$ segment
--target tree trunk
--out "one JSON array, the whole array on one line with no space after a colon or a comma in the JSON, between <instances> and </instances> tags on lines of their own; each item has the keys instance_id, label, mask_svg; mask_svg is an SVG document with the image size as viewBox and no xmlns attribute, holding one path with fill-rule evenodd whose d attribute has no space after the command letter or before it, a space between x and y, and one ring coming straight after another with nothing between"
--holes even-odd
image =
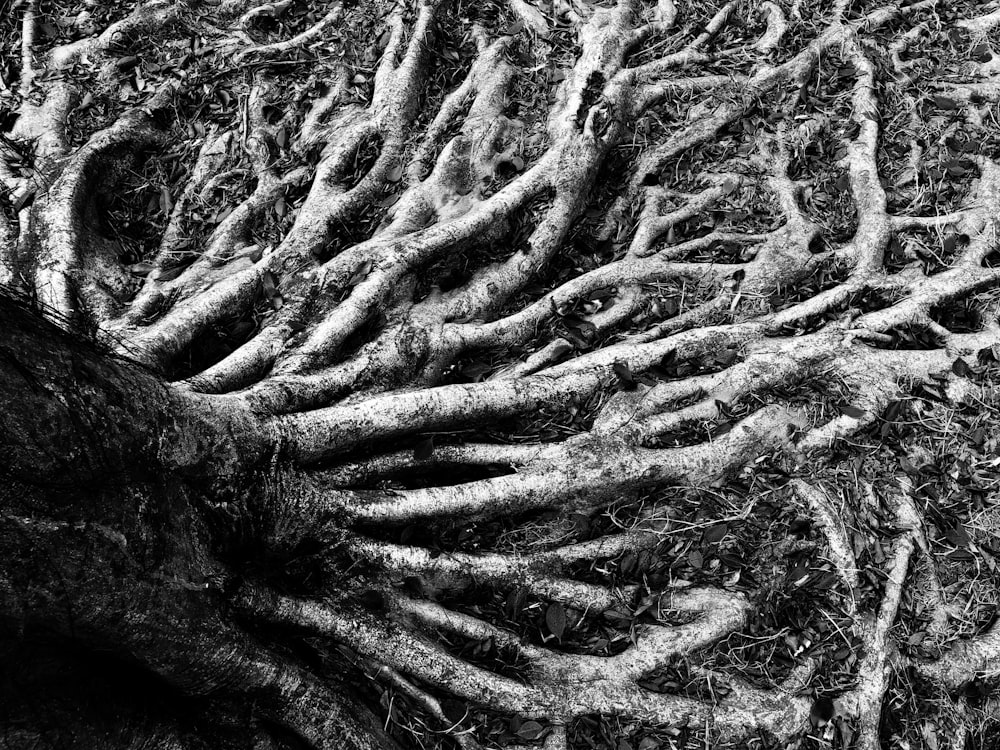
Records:
<instances>
[{"instance_id":1,"label":"tree trunk","mask_svg":"<svg viewBox=\"0 0 1000 750\"><path fill-rule=\"evenodd\" d=\"M65 333L22 302L0 295L4 334L0 347L0 389L6 406L2 419L3 490L0 540L5 562L0 581L0 632L4 637L6 673L1 684L9 747L57 746L62 747L285 747L289 737L268 730L269 724L300 735L301 740L345 748L381 748L393 746L369 711L345 694L335 679L319 685L297 658L274 652L234 619L226 601L243 574L218 561L205 514L214 505L239 499L252 509L281 500L256 447L260 441L252 418L222 417L175 393L148 370Z\"/></svg>"}]
</instances>

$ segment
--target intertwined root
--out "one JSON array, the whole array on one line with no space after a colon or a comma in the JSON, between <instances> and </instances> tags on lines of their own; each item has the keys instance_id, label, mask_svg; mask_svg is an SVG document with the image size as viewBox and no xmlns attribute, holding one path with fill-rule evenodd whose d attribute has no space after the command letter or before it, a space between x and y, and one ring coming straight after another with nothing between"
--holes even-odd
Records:
<instances>
[{"instance_id":1,"label":"intertwined root","mask_svg":"<svg viewBox=\"0 0 1000 750\"><path fill-rule=\"evenodd\" d=\"M909 389L933 376L961 384L1000 337L995 299L1000 170L988 130L1000 93L1000 66L992 52L1000 11L957 15L932 0L906 4L735 2L709 7L665 1L453 3L431 0L302 9L289 2L144 3L121 15L80 13L71 40L43 43L45 7L23 2L19 72L2 94L17 116L0 146L0 179L11 204L0 219L0 283L28 290L67 325L112 336L122 353L171 373L185 402L254 427L245 460L273 453L297 466L271 543L315 537L359 565L380 603L377 614L356 604L357 585L294 597L261 581L248 582L237 599L246 615L339 643L446 729L443 691L491 710L549 722L551 748L567 744L566 727L582 715L617 714L656 725L706 725L726 739L756 728L785 738L807 727L812 706L807 668L768 689L702 669L726 689L712 701L646 690L641 680L744 629L758 602L732 587L676 588L664 604L691 621L639 627L629 648L615 656L575 655L530 643L439 598L486 585L581 610L627 606L650 586L616 589L577 578L581 563L662 549L669 528L647 516L614 535L560 542L558 519L571 512L587 516L667 486L709 486L765 459L798 471L874 425ZM906 666L953 691L976 674L997 674L997 628L955 644L935 662L902 656L891 633L918 557L933 573L922 512L905 486L877 494L895 535L878 604L848 608L862 649L855 685L837 699L865 747L878 747L880 709L892 675ZM540 541L527 552L522 539L487 553L397 543L402 527L513 518L532 522L540 514ZM790 486L823 529L838 586L849 593L859 586L858 550L823 490L796 478ZM175 167L148 204L161 227L142 243L122 235L116 189L166 153ZM502 645L524 671L520 679L468 663L440 645L450 636ZM943 45L961 60L946 78L927 62ZM324 730L301 717L287 720L316 742ZM400 590L412 578L426 587L419 596Z\"/></svg>"}]
</instances>

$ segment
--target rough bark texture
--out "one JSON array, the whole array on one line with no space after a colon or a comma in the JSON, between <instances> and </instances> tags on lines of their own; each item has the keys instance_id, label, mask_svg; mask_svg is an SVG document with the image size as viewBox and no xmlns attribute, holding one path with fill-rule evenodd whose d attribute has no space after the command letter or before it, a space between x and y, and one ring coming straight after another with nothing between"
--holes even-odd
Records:
<instances>
[{"instance_id":1,"label":"rough bark texture","mask_svg":"<svg viewBox=\"0 0 1000 750\"><path fill-rule=\"evenodd\" d=\"M0 6L0 191L0 743L10 747L262 748L507 747L973 747L995 742L1000 661L998 530L1000 203L1000 12L993 3L505 0L84 2L19 0Z\"/></svg>"}]
</instances>

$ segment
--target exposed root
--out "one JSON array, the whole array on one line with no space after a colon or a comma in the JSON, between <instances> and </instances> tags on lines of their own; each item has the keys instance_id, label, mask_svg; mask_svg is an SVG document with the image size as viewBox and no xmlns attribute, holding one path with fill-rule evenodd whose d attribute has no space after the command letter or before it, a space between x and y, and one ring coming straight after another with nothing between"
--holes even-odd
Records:
<instances>
[{"instance_id":1,"label":"exposed root","mask_svg":"<svg viewBox=\"0 0 1000 750\"><path fill-rule=\"evenodd\" d=\"M1000 10L954 21L933 2L812 8L805 3L440 2L333 3L310 9L291 2L143 3L107 12L105 28L52 24L46 4L26 0L9 29L16 48L0 94L13 116L0 124L0 284L26 290L54 319L78 332L110 334L118 352L174 378L170 401L223 426L212 444L181 447L208 454L224 444L254 472L282 477L280 489L232 487L214 510L282 520L266 544L319 571L298 589L247 566L235 604L245 621L343 648L463 748L478 747L467 725L450 720L446 693L482 710L537 721L547 749L568 747L576 720L596 714L705 732L705 746L760 730L788 743L808 727L813 696L832 696L864 749L881 747L880 716L896 675L908 668L946 693L1000 674L1000 628L951 643L939 659L910 654L892 631L906 621L910 590L925 589L924 629L943 642L951 613L938 559L939 529L916 509L914 486L873 494L869 531L891 527L884 557L851 526L849 491L820 476L856 447L893 434L900 401L917 392L954 400L999 359L1000 184L991 108L1000 98L1000 66L991 47ZM204 669L161 671L198 695L246 681L246 694L268 694L272 720L319 747L353 724L333 710L341 697L310 669L230 638ZM819 637L813 622L757 619L753 587L778 597L784 570L816 551L843 617L822 613L857 655L829 687L793 648L782 683L743 680L737 652ZM738 545L718 506L785 492L787 480L821 533L781 541L789 561L761 563L776 541ZM556 613L534 641L481 610L445 605L479 590L514 589ZM630 612L614 626L632 639L611 657L570 652L561 636L570 609L577 625L606 612ZM688 676L719 695L640 687L653 673L670 686L680 664L718 646L720 670L693 666ZM517 662L487 667L454 654L454 642L494 643ZM531 546L513 541L508 526L525 520L543 530ZM978 503L992 491L971 468L961 479ZM361 605L357 578L373 588L378 606ZM955 702L956 723L968 724L972 705ZM225 671L221 688L206 670Z\"/></svg>"},{"instance_id":2,"label":"exposed root","mask_svg":"<svg viewBox=\"0 0 1000 750\"><path fill-rule=\"evenodd\" d=\"M743 608L738 598L707 590L674 596L671 607L702 613L701 627L654 627L641 634L636 645L615 658L575 657L530 647L521 649L529 662L530 681L525 684L466 663L435 646L431 642L396 625L360 612L337 612L318 604L248 589L244 592L241 606L272 623L295 627L346 643L362 655L378 655L379 661L431 684L448 682L450 691L472 701L528 717L550 718L561 724L577 716L613 709L639 719L667 725L706 721L724 737L743 733L748 726L780 727L784 732L803 725L809 708L795 697L758 690L734 681L727 697L713 710L687 698L645 692L634 683L639 676L698 644L713 641L738 624ZM471 618L413 601L400 614L423 619L429 624L481 637L505 638L502 633Z\"/></svg>"}]
</instances>

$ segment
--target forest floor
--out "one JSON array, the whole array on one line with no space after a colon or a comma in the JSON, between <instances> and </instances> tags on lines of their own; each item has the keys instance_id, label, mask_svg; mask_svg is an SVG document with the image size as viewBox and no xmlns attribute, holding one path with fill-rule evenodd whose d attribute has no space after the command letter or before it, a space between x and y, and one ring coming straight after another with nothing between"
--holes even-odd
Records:
<instances>
[{"instance_id":1,"label":"forest floor","mask_svg":"<svg viewBox=\"0 0 1000 750\"><path fill-rule=\"evenodd\" d=\"M747 390L731 401L699 389L671 402L694 416L658 434L646 447L673 449L721 442L762 408L780 404L802 417L787 426L791 444L829 424L859 426L801 450L762 446L751 462L710 481L623 493L621 499L568 512L550 508L474 520L459 515L378 526L376 517L358 523L379 543L430 549L432 557L499 552L525 556L639 529L655 529L656 544L574 564L565 575L613 592L614 606L582 607L541 595L525 585L473 585L451 593L408 575L397 589L562 655L611 656L627 652L647 626L683 626L695 618L670 602L705 587L749 602L749 615L737 630L689 650L641 678L641 688L714 706L724 705L730 681L768 691L778 684L811 703L810 727L789 739L764 732L721 742L711 728L667 726L597 712L574 717L563 730L569 748L853 748L861 731L856 695L871 666L872 642L858 623L866 617L889 624L879 737L888 749L952 748L957 726L970 749L1000 747L1000 671L977 672L960 681L931 679L913 664L937 664L958 643L1000 632L1000 349L995 345L955 353L971 335L995 325L1000 292L979 280L954 292L927 285L943 302L873 334L878 352L944 352L952 363L945 375L903 373L886 399L840 373ZM553 261L489 314L508 316L548 298L552 311L516 346L471 347L421 385L498 383L504 372L544 353L540 369L633 340L691 313L674 331L781 319L782 342L808 337L884 311L903 297L898 280L943 278L978 237L949 214L990 215L989 206L968 198L988 182L980 160L1000 156L999 83L961 90L974 67L1000 56L1000 23L979 34L957 31L956 21L999 10L966 0L928 11L920 32L892 53L898 27L872 34L864 54L876 59L880 112L866 115L881 128L872 160L889 192L886 211L920 218L889 239L877 281L795 318L789 311L851 281L860 252L858 187L869 174L850 162L864 137L862 52L840 49L824 53L804 84L775 95L789 121L762 102L664 162L659 170L636 180L643 155L707 116L697 87L670 96L629 124L630 132L604 158ZM167 105L147 112L165 131L128 168L117 166L93 186L90 217L102 240L114 244L115 288L96 298L132 299L145 289L174 289L193 298L219 280L208 270L184 287L195 251L227 233L244 206L258 200L224 272L235 275L264 263L298 227L312 184L294 173L313 174L330 153L304 137L312 109L338 76L338 108L368 108L380 85L376 74L382 50L394 43L384 15L350 4L338 30L289 54L241 58L206 6L204 32L115 38L101 52L113 65L59 71L79 92L65 120L65 145L72 153L171 86ZM552 145L545 131L559 84L570 79L582 51L577 34L592 8L616 3L553 2L544 35L494 1L444 3L436 21L426 92L398 151L411 157L430 142L422 172L390 166L349 221L340 222L314 249L315 263L327 263L390 228L458 129L423 141L447 94L485 53L468 30L474 22L489 38L521 40L505 51L508 62L545 80L516 78L503 107L518 135L494 155L475 199L486 201L524 177ZM423 468L442 448L487 442L515 448L583 437L610 401L724 371L748 354L741 343L637 369L616 361L598 388L489 426L477 423L420 430L390 443L416 471L346 485L389 495L492 478L485 469ZM649 251L695 242L714 232L745 237L775 234L789 218L769 163L783 160L802 220L817 228L809 275L747 299L737 291L744 278L757 282L747 244L725 239L682 257L714 270L634 285L627 277L556 304L554 294L577 277L628 257L641 227L639 202L622 204L628 191L664 189L662 213L695 205ZM358 689L407 748L451 747L455 736L471 737L485 747L548 746L554 727L544 719L513 716L447 694L418 675L402 683L387 680L378 661L342 645ZM279 330L298 346L302 328L282 270L264 270L250 302L216 316L180 349L159 342L163 376L233 392L248 384L236 361L262 331ZM407 275L414 307L470 283L476 268L500 265L512 248L523 248L553 208L541 190L508 222L499 241L488 237ZM38 46L53 47L89 38L120 19L134 4L44 0L37 25ZM246 21L244 42L264 48L321 25L333 2L277 2ZM434 635L442 650L497 676L528 682L528 667L511 643L441 629ZM729 16L734 34L706 74L732 78L757 64L750 41L770 28L754 3L736 2ZM9 193L9 215L26 215L53 182L24 140L3 136L0 148L20 187ZM17 56L0 58L0 133L9 131L25 107L42 103L49 78L42 72L23 90ZM229 132L238 158L195 195L189 190L209 139ZM706 33L723 4L694 1L663 45L682 50ZM377 137L358 142L337 178L347 192L363 184L381 161ZM821 32L821 3L794 2L799 21L773 54L787 58ZM265 201L255 172L248 121L265 134L267 167L286 181ZM126 352L140 350L126 326L104 327L94 314L88 331ZM369 318L341 343L347 361L365 344L380 341ZM363 262L337 291L347 307L373 271L372 261ZM374 585L357 593L364 608L381 614L395 605ZM18 49L22 32L0 21L0 49ZM984 251L976 269L1000 268L1000 250ZM662 52L655 43L628 60L641 67ZM739 92L721 87L712 101L721 111ZM356 468L367 445L338 457ZM849 3L848 15L870 12L876 3ZM617 297L627 282L643 304Z\"/></svg>"}]
</instances>

